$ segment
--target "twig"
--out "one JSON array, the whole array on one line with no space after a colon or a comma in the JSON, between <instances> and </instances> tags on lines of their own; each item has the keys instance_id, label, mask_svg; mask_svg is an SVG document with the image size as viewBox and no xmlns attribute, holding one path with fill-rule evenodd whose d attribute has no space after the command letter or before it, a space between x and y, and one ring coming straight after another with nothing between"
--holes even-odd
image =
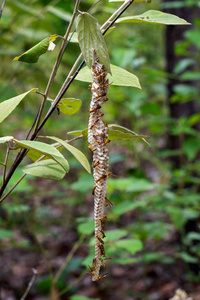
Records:
<instances>
[{"instance_id":1,"label":"twig","mask_svg":"<svg viewBox=\"0 0 200 300\"><path fill-rule=\"evenodd\" d=\"M0 203L3 202L3 201L13 190L21 181L26 175L27 174L23 174L19 179L12 187L0 200Z\"/></svg>"},{"instance_id":2,"label":"twig","mask_svg":"<svg viewBox=\"0 0 200 300\"><path fill-rule=\"evenodd\" d=\"M67 41L69 35L77 13L78 7L80 3L80 0L76 0L75 6L74 9L70 23L64 36L62 44L56 62L54 66L51 74L45 91L45 95L41 104L36 122L34 133L37 132L38 127L41 119L42 114L47 98L50 88L52 84L58 68L60 64L61 60L62 57L65 50L65 45Z\"/></svg>"},{"instance_id":3,"label":"twig","mask_svg":"<svg viewBox=\"0 0 200 300\"><path fill-rule=\"evenodd\" d=\"M5 182L5 178L6 174L7 164L10 151L9 146L7 143L7 148L6 153L4 165L3 176L3 184Z\"/></svg>"},{"instance_id":4,"label":"twig","mask_svg":"<svg viewBox=\"0 0 200 300\"><path fill-rule=\"evenodd\" d=\"M83 234L76 243L71 250L67 256L64 262L61 267L58 271L53 280L54 284L56 284L56 283L60 277L63 271L68 263L71 259L75 252L79 247L82 243L85 238L85 235Z\"/></svg>"},{"instance_id":5,"label":"twig","mask_svg":"<svg viewBox=\"0 0 200 300\"><path fill-rule=\"evenodd\" d=\"M0 13L0 20L3 12L3 11L6 1L7 0L4 0L4 1L1 8Z\"/></svg>"},{"instance_id":6,"label":"twig","mask_svg":"<svg viewBox=\"0 0 200 300\"><path fill-rule=\"evenodd\" d=\"M21 298L20 300L25 300L26 297L30 291L33 285L34 284L37 277L37 270L33 268L32 269L33 275L29 283L25 292Z\"/></svg>"},{"instance_id":7,"label":"twig","mask_svg":"<svg viewBox=\"0 0 200 300\"><path fill-rule=\"evenodd\" d=\"M73 280L73 283L69 285L65 288L59 292L58 297L60 297L70 290L73 286L76 286L79 281L87 275L83 272L74 282Z\"/></svg>"}]
</instances>

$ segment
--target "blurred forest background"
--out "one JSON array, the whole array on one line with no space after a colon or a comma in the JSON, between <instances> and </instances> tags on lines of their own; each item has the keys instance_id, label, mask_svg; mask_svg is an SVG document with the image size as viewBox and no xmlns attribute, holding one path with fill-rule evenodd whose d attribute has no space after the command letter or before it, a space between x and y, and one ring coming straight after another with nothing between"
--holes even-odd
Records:
<instances>
[{"instance_id":1,"label":"blurred forest background","mask_svg":"<svg viewBox=\"0 0 200 300\"><path fill-rule=\"evenodd\" d=\"M115 29L106 38L112 64L122 67L138 76L143 90L130 87L110 86L108 100L104 108L105 122L122 125L139 134L147 135L151 147L138 141L129 141L113 142L109 145L110 161L110 170L113 175L108 181L108 197L114 206L108 210L108 219L105 224L105 250L108 258L105 272L107 276L104 282L92 283L90 275L85 273L92 261L94 252L93 223L93 198L92 193L93 179L69 153L64 153L70 163L70 171L63 181L53 181L27 176L1 205L0 214L0 299L7 300L20 299L32 277L32 267L38 271L37 278L27 298L31 300L59 299L82 300L92 299L125 300L166 300L173 296L176 288L182 288L195 300L200 300L200 275L199 271L200 255L200 163L199 159L200 143L199 81L200 77L200 6L198 0L163 1L154 0L150 3L134 3L124 15L133 15L142 13L150 9L157 9L175 14L191 22L193 26L172 26L137 24L117 24ZM55 33L64 35L75 5L72 0L7 0L0 22L1 41L0 52L0 102L34 88L44 91L58 52L58 47L42 56L35 65L12 61L15 56L19 55L46 37ZM82 99L82 106L79 112L71 116L54 113L42 131L43 135L54 135L64 139L70 138L68 131L83 129L87 127L89 106L91 94L87 83L75 81L70 88L66 96ZM0 136L11 135L19 139L24 139L36 115L41 99L41 95L29 95L0 127ZM80 51L78 44L72 42L65 53L49 97L54 98ZM102 0L91 12L101 25L120 4ZM73 143L91 160L91 156L86 139ZM23 175L21 169L28 159L19 167L12 178L10 187ZM80 10L87 11L95 1L89 0L82 0ZM0 162L4 161L6 148L3 144L0 148ZM59 39L55 44L60 45Z\"/></svg>"}]
</instances>

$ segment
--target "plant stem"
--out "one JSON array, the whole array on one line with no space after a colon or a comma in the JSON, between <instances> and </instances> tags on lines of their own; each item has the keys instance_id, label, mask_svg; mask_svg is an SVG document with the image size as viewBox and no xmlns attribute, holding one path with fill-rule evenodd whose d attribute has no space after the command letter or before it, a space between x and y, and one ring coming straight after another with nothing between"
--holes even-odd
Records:
<instances>
[{"instance_id":1,"label":"plant stem","mask_svg":"<svg viewBox=\"0 0 200 300\"><path fill-rule=\"evenodd\" d=\"M44 108L47 98L50 88L52 84L57 71L61 61L61 59L65 50L65 48L69 34L74 22L76 14L77 14L78 7L80 3L80 0L76 0L75 6L74 9L70 23L64 36L62 44L56 61L55 63L51 74L46 88L43 100L41 104L36 122L34 133L37 132L37 131L41 118Z\"/></svg>"},{"instance_id":2,"label":"plant stem","mask_svg":"<svg viewBox=\"0 0 200 300\"><path fill-rule=\"evenodd\" d=\"M65 260L55 276L53 280L54 284L55 285L60 277L66 266L71 259L75 252L80 246L85 238L85 235L83 234L76 243L71 250L67 256Z\"/></svg>"},{"instance_id":3,"label":"plant stem","mask_svg":"<svg viewBox=\"0 0 200 300\"><path fill-rule=\"evenodd\" d=\"M4 165L3 176L3 184L5 182L6 172L8 159L10 151L9 146L7 143L7 148L6 153Z\"/></svg>"},{"instance_id":4,"label":"plant stem","mask_svg":"<svg viewBox=\"0 0 200 300\"><path fill-rule=\"evenodd\" d=\"M25 292L21 298L20 300L25 300L26 297L30 291L32 287L35 282L37 275L37 270L33 268L32 270L33 274L33 275L30 282L29 283Z\"/></svg>"}]
</instances>

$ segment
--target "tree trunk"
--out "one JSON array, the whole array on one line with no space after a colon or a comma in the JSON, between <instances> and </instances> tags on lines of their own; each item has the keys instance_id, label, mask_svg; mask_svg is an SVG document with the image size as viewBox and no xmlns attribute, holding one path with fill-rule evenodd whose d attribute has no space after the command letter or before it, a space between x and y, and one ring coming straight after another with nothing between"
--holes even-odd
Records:
<instances>
[{"instance_id":1,"label":"tree trunk","mask_svg":"<svg viewBox=\"0 0 200 300\"><path fill-rule=\"evenodd\" d=\"M188 117L199 111L199 105L196 99L184 103L178 102L172 103L170 100L174 93L174 89L175 85L180 84L185 84L193 86L197 86L195 81L182 81L178 79L169 78L167 87L168 91L168 100L169 114L171 118L176 120L183 116ZM177 26L171 25L166 27L166 71L170 74L174 75L174 68L177 63L185 57L176 55L175 50L175 45L177 41L184 40L184 35L186 31L192 29L193 25L183 26ZM192 24L196 18L200 16L200 10L195 6L187 6L179 8L169 8L165 9L165 12L173 14L179 17L184 19ZM180 136L169 133L168 145L171 150L179 150L182 146ZM182 160L181 156L172 156L171 160L175 168L180 168ZM162 2L170 4L170 1L173 5L174 0L165 0ZM189 51L193 52L196 51L195 47L190 47ZM200 130L200 124L198 124L195 126L197 130ZM183 2L182 0L179 2Z\"/></svg>"}]
</instances>

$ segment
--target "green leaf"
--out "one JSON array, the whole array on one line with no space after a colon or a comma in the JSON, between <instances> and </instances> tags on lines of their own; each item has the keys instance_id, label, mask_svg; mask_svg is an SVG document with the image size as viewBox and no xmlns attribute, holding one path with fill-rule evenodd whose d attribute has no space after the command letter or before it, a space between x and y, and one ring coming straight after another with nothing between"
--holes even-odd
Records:
<instances>
[{"instance_id":1,"label":"green leaf","mask_svg":"<svg viewBox=\"0 0 200 300\"><path fill-rule=\"evenodd\" d=\"M69 166L66 160L65 159L65 171L58 163L51 159L46 159L48 160L43 160L39 162L38 162L25 166L22 170L25 174L34 175L32 176L40 177L48 179L57 180L62 180L66 173L69 169ZM62 161L62 165L63 163L64 161Z\"/></svg>"},{"instance_id":2,"label":"green leaf","mask_svg":"<svg viewBox=\"0 0 200 300\"><path fill-rule=\"evenodd\" d=\"M123 140L138 139L136 138L143 140L141 141L145 142L149 147L150 145L144 138L149 136L139 135L132 131L131 130L119 125L115 124L109 124L108 127L108 138L111 140Z\"/></svg>"},{"instance_id":3,"label":"green leaf","mask_svg":"<svg viewBox=\"0 0 200 300\"><path fill-rule=\"evenodd\" d=\"M94 221L93 219L89 219L85 222L81 222L83 223L79 224L77 228L79 233L82 234L91 235L94 231Z\"/></svg>"},{"instance_id":4,"label":"green leaf","mask_svg":"<svg viewBox=\"0 0 200 300\"><path fill-rule=\"evenodd\" d=\"M112 85L121 86L128 86L135 87L141 89L141 84L140 86L139 80L136 75L133 74L129 72L124 69L117 66L111 64L111 67L112 77L109 73L107 76L109 80ZM93 79L92 78L91 71L87 68L89 67L84 67L79 73L75 79L80 81L87 82L91 83Z\"/></svg>"},{"instance_id":5,"label":"green leaf","mask_svg":"<svg viewBox=\"0 0 200 300\"><path fill-rule=\"evenodd\" d=\"M132 131L122 126L114 124L111 124L107 127L109 128L108 133L110 141L111 140L122 140L137 139L135 138L141 139L149 136L139 135Z\"/></svg>"},{"instance_id":6,"label":"green leaf","mask_svg":"<svg viewBox=\"0 0 200 300\"><path fill-rule=\"evenodd\" d=\"M52 42L59 36L55 34L44 39L33 47L19 56L16 57L12 60L15 61L20 61L28 63L36 63L41 55L45 53L47 52L45 51L51 51L55 48L53 47L52 46Z\"/></svg>"},{"instance_id":7,"label":"green leaf","mask_svg":"<svg viewBox=\"0 0 200 300\"><path fill-rule=\"evenodd\" d=\"M71 153L81 164L86 170L89 173L91 173L90 165L86 157L81 151L64 141L56 137L48 136L46 137L48 138L57 141L59 143Z\"/></svg>"},{"instance_id":8,"label":"green leaf","mask_svg":"<svg viewBox=\"0 0 200 300\"><path fill-rule=\"evenodd\" d=\"M177 255L177 256L181 258L186 262L189 263L193 263L197 264L198 263L198 259L197 257L193 257L193 256L185 252L182 252Z\"/></svg>"},{"instance_id":9,"label":"green leaf","mask_svg":"<svg viewBox=\"0 0 200 300\"><path fill-rule=\"evenodd\" d=\"M13 232L10 230L5 229L1 228L0 229L0 239L9 238L11 238L13 236Z\"/></svg>"},{"instance_id":10,"label":"green leaf","mask_svg":"<svg viewBox=\"0 0 200 300\"><path fill-rule=\"evenodd\" d=\"M41 153L36 150L37 151L33 150L29 150L29 151L26 156L28 157L34 162L41 158L42 154L41 156ZM63 150L63 145L62 147L59 143L55 143L50 145L57 148L56 149L60 152ZM48 157L44 157L42 160L48 159Z\"/></svg>"},{"instance_id":11,"label":"green leaf","mask_svg":"<svg viewBox=\"0 0 200 300\"><path fill-rule=\"evenodd\" d=\"M108 241L116 241L121 238L126 236L127 235L127 231L123 229L116 229L112 230L106 231L106 235L105 240Z\"/></svg>"},{"instance_id":12,"label":"green leaf","mask_svg":"<svg viewBox=\"0 0 200 300\"><path fill-rule=\"evenodd\" d=\"M10 114L16 107L24 98L24 97L30 93L34 93L38 90L35 88L30 90L29 91L17 96L4 101L0 103L0 124L7 116L11 115Z\"/></svg>"},{"instance_id":13,"label":"green leaf","mask_svg":"<svg viewBox=\"0 0 200 300\"><path fill-rule=\"evenodd\" d=\"M103 64L107 72L111 74L110 65L110 61L108 53L106 44L101 32L100 26L97 20L92 16L88 13L82 12L77 18L77 24L76 29L78 36L79 45L86 62L87 66L91 69L93 62L94 49L95 51L100 63Z\"/></svg>"},{"instance_id":14,"label":"green leaf","mask_svg":"<svg viewBox=\"0 0 200 300\"><path fill-rule=\"evenodd\" d=\"M63 98L59 103L58 107L60 111L60 112L70 115L75 114L80 108L82 104L81 100L73 98Z\"/></svg>"},{"instance_id":15,"label":"green leaf","mask_svg":"<svg viewBox=\"0 0 200 300\"><path fill-rule=\"evenodd\" d=\"M78 43L78 39L77 32L72 32L69 34L69 38L67 38L71 40L69 41L72 43ZM71 36L72 34L72 38Z\"/></svg>"},{"instance_id":16,"label":"green leaf","mask_svg":"<svg viewBox=\"0 0 200 300\"><path fill-rule=\"evenodd\" d=\"M87 138L88 133L88 129L87 128L83 130L79 130L67 132L67 134L75 136L79 137L77 136L82 136L86 138Z\"/></svg>"},{"instance_id":17,"label":"green leaf","mask_svg":"<svg viewBox=\"0 0 200 300\"><path fill-rule=\"evenodd\" d=\"M174 15L155 10L150 10L140 15L126 17L120 18L115 22L118 23L144 23L149 24L147 23L156 24L175 25L190 25L190 23L189 23L183 19L180 18Z\"/></svg>"},{"instance_id":18,"label":"green leaf","mask_svg":"<svg viewBox=\"0 0 200 300\"><path fill-rule=\"evenodd\" d=\"M20 140L13 139L13 140L16 144L19 147L17 148L22 148L29 149L37 151L42 154L52 158L54 159L54 155L55 156L59 157L64 158L62 154L54 147L51 145L42 142L34 141Z\"/></svg>"},{"instance_id":19,"label":"green leaf","mask_svg":"<svg viewBox=\"0 0 200 300\"><path fill-rule=\"evenodd\" d=\"M146 206L146 201L139 200L141 201L124 201L121 203L120 203L112 208L112 212L115 214L120 216L121 215L125 213L134 209L141 208Z\"/></svg>"},{"instance_id":20,"label":"green leaf","mask_svg":"<svg viewBox=\"0 0 200 300\"><path fill-rule=\"evenodd\" d=\"M5 137L1 137L0 140L0 144L3 143L9 142L9 141L13 140L13 137L11 136L7 136Z\"/></svg>"},{"instance_id":21,"label":"green leaf","mask_svg":"<svg viewBox=\"0 0 200 300\"><path fill-rule=\"evenodd\" d=\"M124 240L120 240L115 243L116 247L126 249L129 253L133 255L137 252L142 250L143 249L143 245L141 241L136 239L122 239Z\"/></svg>"}]
</instances>

